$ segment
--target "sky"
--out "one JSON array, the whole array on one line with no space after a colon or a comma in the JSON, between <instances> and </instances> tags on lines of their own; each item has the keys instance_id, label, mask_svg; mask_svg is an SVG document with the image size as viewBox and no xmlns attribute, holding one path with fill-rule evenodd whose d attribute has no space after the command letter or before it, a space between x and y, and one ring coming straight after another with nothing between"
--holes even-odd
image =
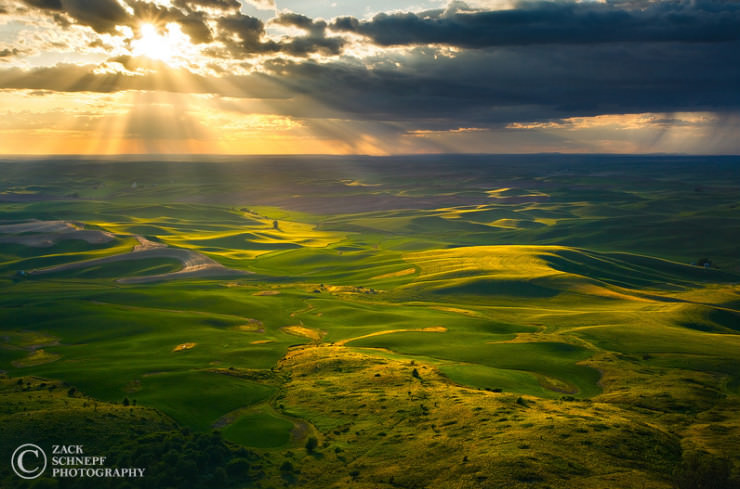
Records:
<instances>
[{"instance_id":1,"label":"sky","mask_svg":"<svg viewBox=\"0 0 740 489\"><path fill-rule=\"evenodd\" d=\"M740 154L740 2L717 0L550 0L377 0L369 3L355 0L0 0L0 154L360 154L487 153L649 153Z\"/></svg>"}]
</instances>

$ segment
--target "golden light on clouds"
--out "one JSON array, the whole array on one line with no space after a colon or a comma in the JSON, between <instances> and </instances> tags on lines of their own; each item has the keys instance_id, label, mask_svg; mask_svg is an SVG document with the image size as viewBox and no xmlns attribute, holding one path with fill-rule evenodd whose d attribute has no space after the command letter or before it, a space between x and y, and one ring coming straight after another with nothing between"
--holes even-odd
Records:
<instances>
[{"instance_id":1,"label":"golden light on clouds","mask_svg":"<svg viewBox=\"0 0 740 489\"><path fill-rule=\"evenodd\" d=\"M648 128L671 124L679 124L683 126L702 126L716 121L716 116L711 113L689 112L662 114L650 113L628 114L608 114L589 117L572 117L551 121L516 122L506 125L510 129L568 129L572 130L602 128L610 128L616 130L631 130Z\"/></svg>"}]
</instances>

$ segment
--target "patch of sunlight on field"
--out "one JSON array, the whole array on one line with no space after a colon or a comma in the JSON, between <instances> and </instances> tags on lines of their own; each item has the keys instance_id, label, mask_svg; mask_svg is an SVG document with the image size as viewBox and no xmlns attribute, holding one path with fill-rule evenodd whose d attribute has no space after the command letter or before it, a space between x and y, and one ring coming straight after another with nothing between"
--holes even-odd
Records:
<instances>
[{"instance_id":1,"label":"patch of sunlight on field","mask_svg":"<svg viewBox=\"0 0 740 489\"><path fill-rule=\"evenodd\" d=\"M62 357L58 354L47 352L43 349L40 349L30 352L29 355L24 358L11 362L13 366L17 368L30 367L51 363Z\"/></svg>"},{"instance_id":2,"label":"patch of sunlight on field","mask_svg":"<svg viewBox=\"0 0 740 489\"><path fill-rule=\"evenodd\" d=\"M495 189L487 191L486 192L489 196L494 197L498 196L501 194L511 190L511 188L509 187L502 187L504 188Z\"/></svg>"},{"instance_id":3,"label":"patch of sunlight on field","mask_svg":"<svg viewBox=\"0 0 740 489\"><path fill-rule=\"evenodd\" d=\"M287 326L280 328L284 333L296 336L310 339L315 341L319 341L326 335L325 331L318 330L306 327L299 325L293 325L291 326Z\"/></svg>"},{"instance_id":4,"label":"patch of sunlight on field","mask_svg":"<svg viewBox=\"0 0 740 489\"><path fill-rule=\"evenodd\" d=\"M334 343L339 346L343 346L350 342L373 337L378 336L398 333L417 332L443 333L447 332L447 328L443 326L431 326L433 327L388 330L375 332L363 335L358 337L346 339Z\"/></svg>"},{"instance_id":5,"label":"patch of sunlight on field","mask_svg":"<svg viewBox=\"0 0 740 489\"><path fill-rule=\"evenodd\" d=\"M120 236L140 234L145 234L132 231L132 228L144 226L151 226L159 231L163 231L168 234L177 234L178 231L174 228L165 226L168 219L163 217L155 217L157 218L145 217L127 216L125 222L101 221L97 221L93 220L87 221L87 225L95 226Z\"/></svg>"},{"instance_id":6,"label":"patch of sunlight on field","mask_svg":"<svg viewBox=\"0 0 740 489\"><path fill-rule=\"evenodd\" d=\"M457 308L453 307L441 306L430 306L431 310L432 309L438 310L446 312L450 312L467 316L476 317L486 317L478 312L466 309Z\"/></svg>"},{"instance_id":7,"label":"patch of sunlight on field","mask_svg":"<svg viewBox=\"0 0 740 489\"><path fill-rule=\"evenodd\" d=\"M514 219L503 218L505 219L499 219L491 223L492 226L508 229L519 229L520 226L518 225L521 221Z\"/></svg>"},{"instance_id":8,"label":"patch of sunlight on field","mask_svg":"<svg viewBox=\"0 0 740 489\"><path fill-rule=\"evenodd\" d=\"M528 279L560 275L565 274L550 267L541 257L566 248L559 246L504 246L479 246L427 251L405 254L404 259L419 266L421 270L420 279L431 279L442 278L446 275L463 275L467 273L473 273L490 272L495 273L495 277L503 279L524 278Z\"/></svg>"},{"instance_id":9,"label":"patch of sunlight on field","mask_svg":"<svg viewBox=\"0 0 740 489\"><path fill-rule=\"evenodd\" d=\"M706 286L698 287L693 287L684 291L676 292L673 296L682 300L694 302L718 304L733 303L738 300L740 293L740 285L726 284L707 284Z\"/></svg>"},{"instance_id":10,"label":"patch of sunlight on field","mask_svg":"<svg viewBox=\"0 0 740 489\"><path fill-rule=\"evenodd\" d=\"M233 259L251 259L270 252L288 247L323 248L346 239L346 233L317 230L315 225L292 221L280 221L260 218L262 225L256 228L252 226L248 229L231 229L225 232L205 232L199 231L168 236L167 241L177 246L202 248L209 253Z\"/></svg>"},{"instance_id":11,"label":"patch of sunlight on field","mask_svg":"<svg viewBox=\"0 0 740 489\"><path fill-rule=\"evenodd\" d=\"M325 247L331 244L344 240L347 234L337 232L316 230L316 225L293 221L277 221L277 228L275 228L271 221L270 226L266 232L255 233L263 238L254 241L265 243L279 243L288 242L297 244L307 247Z\"/></svg>"},{"instance_id":12,"label":"patch of sunlight on field","mask_svg":"<svg viewBox=\"0 0 740 489\"><path fill-rule=\"evenodd\" d=\"M416 273L416 269L412 267L395 272L392 272L376 276L371 278L371 280L380 280L390 278L402 277Z\"/></svg>"},{"instance_id":13,"label":"patch of sunlight on field","mask_svg":"<svg viewBox=\"0 0 740 489\"><path fill-rule=\"evenodd\" d=\"M575 284L569 289L573 292L592 296L596 296L610 299L626 301L655 302L655 300L637 295L630 294L628 290L624 289L620 292L596 285L583 283L584 284Z\"/></svg>"},{"instance_id":14,"label":"patch of sunlight on field","mask_svg":"<svg viewBox=\"0 0 740 489\"><path fill-rule=\"evenodd\" d=\"M503 188L495 189L487 191L486 192L489 196L491 198L503 199L513 197L549 197L549 194L534 190L528 190L516 188L504 187Z\"/></svg>"},{"instance_id":15,"label":"patch of sunlight on field","mask_svg":"<svg viewBox=\"0 0 740 489\"><path fill-rule=\"evenodd\" d=\"M25 331L6 331L0 330L0 348L5 347L15 349L30 349L39 348L45 346L50 346L58 344L60 338L43 332Z\"/></svg>"},{"instance_id":16,"label":"patch of sunlight on field","mask_svg":"<svg viewBox=\"0 0 740 489\"><path fill-rule=\"evenodd\" d=\"M458 207L440 208L435 211L440 213L439 216L448 219L458 219L463 217L467 214L472 214L476 213L480 211L489 209L489 206L483 205L479 205L471 207Z\"/></svg>"}]
</instances>

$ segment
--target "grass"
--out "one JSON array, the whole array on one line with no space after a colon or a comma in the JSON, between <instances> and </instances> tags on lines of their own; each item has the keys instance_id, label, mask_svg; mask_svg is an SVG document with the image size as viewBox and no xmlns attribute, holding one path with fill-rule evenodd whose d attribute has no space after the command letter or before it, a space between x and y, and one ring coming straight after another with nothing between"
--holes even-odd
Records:
<instances>
[{"instance_id":1,"label":"grass","mask_svg":"<svg viewBox=\"0 0 740 489\"><path fill-rule=\"evenodd\" d=\"M258 448L275 448L284 446L288 443L293 425L292 423L265 411L260 411L252 413L244 414L235 421L227 426L222 432L225 439L247 446Z\"/></svg>"},{"instance_id":2,"label":"grass","mask_svg":"<svg viewBox=\"0 0 740 489\"><path fill-rule=\"evenodd\" d=\"M157 408L183 425L198 430L206 430L220 417L236 409L261 402L269 398L273 391L270 387L231 376L225 376L208 372L166 372L164 373L153 373L141 379L139 390L130 394L143 404Z\"/></svg>"},{"instance_id":3,"label":"grass","mask_svg":"<svg viewBox=\"0 0 740 489\"><path fill-rule=\"evenodd\" d=\"M419 355L451 361L476 364L497 369L529 372L557 378L566 385L564 389L567 393L591 396L600 392L597 383L599 379L598 372L576 363L591 356L591 352L585 348L565 343L542 342L512 343L499 343L502 337L467 334L447 335L442 342L433 335L418 333L400 333L392 335L371 337L351 342L349 346L362 347L385 348L401 353L411 355Z\"/></svg>"},{"instance_id":4,"label":"grass","mask_svg":"<svg viewBox=\"0 0 740 489\"><path fill-rule=\"evenodd\" d=\"M0 243L0 365L2 406L14 406L1 425L17 439L36 429L44 438L66 423L70 433L82 433L90 416L94 434L125 431L123 397L136 401L134 428L143 434L167 425L203 433L218 427L227 440L270 454L264 466L265 487L292 484L302 487L621 487L670 488L670 472L684 450L703 449L740 463L732 438L740 433L737 407L740 394L740 290L737 161L729 159L549 157L470 157L458 159L254 159L247 162L1 162L0 192L40 196L39 201L0 202L0 221L67 220L117 235L103 246L67 239L45 249ZM117 278L169 273L183 266L178 261L163 259L116 262L27 279L15 273L123 253L138 243L134 235L206 255L226 267L253 273L216 279L188 278L148 284L118 284ZM94 402L116 417L88 415ZM318 440L311 454L303 448L309 436ZM57 393L36 387L43 382L60 386ZM712 260L709 268L690 265L703 258ZM65 396L70 387L90 398Z\"/></svg>"}]
</instances>

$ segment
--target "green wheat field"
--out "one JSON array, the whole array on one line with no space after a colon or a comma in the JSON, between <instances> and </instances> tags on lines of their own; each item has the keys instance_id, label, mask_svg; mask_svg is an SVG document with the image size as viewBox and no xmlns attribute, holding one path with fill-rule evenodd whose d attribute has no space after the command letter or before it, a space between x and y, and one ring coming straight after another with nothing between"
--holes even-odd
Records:
<instances>
[{"instance_id":1,"label":"green wheat field","mask_svg":"<svg viewBox=\"0 0 740 489\"><path fill-rule=\"evenodd\" d=\"M0 160L0 488L306 488L409 489L540 488L678 489L739 487L740 449L740 159L735 157L525 156L448 156L402 157L274 157L148 160L144 158ZM106 454L113 465L147 467L147 476L139 480L18 479L6 462L22 443L85 445L85 452Z\"/></svg>"}]
</instances>

